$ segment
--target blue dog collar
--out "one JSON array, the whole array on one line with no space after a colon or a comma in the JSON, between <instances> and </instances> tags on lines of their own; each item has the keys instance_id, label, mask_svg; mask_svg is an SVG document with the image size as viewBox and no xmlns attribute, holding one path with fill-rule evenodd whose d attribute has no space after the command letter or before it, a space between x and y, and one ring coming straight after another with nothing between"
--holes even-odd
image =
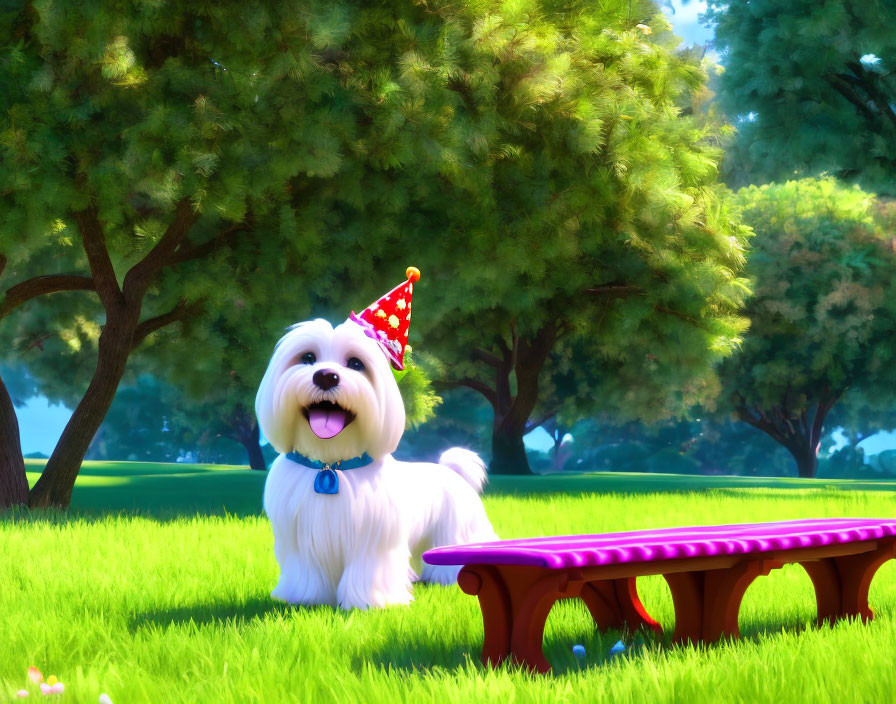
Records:
<instances>
[{"instance_id":1,"label":"blue dog collar","mask_svg":"<svg viewBox=\"0 0 896 704\"><path fill-rule=\"evenodd\" d=\"M338 476L334 470L338 469L343 471L363 467L372 463L373 459L365 452L362 456L335 462L331 464L320 461L310 459L296 452L291 452L286 454L287 459L306 467L319 470L315 478L314 485L315 492L321 494L337 494L339 489L339 481Z\"/></svg>"}]
</instances>

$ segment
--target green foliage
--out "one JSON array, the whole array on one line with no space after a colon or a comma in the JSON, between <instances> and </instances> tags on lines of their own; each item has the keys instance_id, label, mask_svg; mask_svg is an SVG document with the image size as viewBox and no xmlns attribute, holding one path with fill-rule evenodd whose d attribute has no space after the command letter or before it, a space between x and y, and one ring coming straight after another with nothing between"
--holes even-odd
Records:
<instances>
[{"instance_id":1,"label":"green foliage","mask_svg":"<svg viewBox=\"0 0 896 704\"><path fill-rule=\"evenodd\" d=\"M647 425L637 422L624 422L608 416L585 419L575 424L571 430L573 439L563 469L718 475L765 476L785 476L792 472L792 459L786 451L765 434L745 424L706 418L705 409L693 409L701 416L687 420L667 420Z\"/></svg>"},{"instance_id":2,"label":"green foliage","mask_svg":"<svg viewBox=\"0 0 896 704\"><path fill-rule=\"evenodd\" d=\"M405 408L407 429L416 428L431 419L436 414L436 409L442 402L442 398L436 394L432 387L431 374L432 362L428 360L427 355L420 355L418 364L411 348L407 347L404 354L404 370L400 371L393 370Z\"/></svg>"},{"instance_id":3,"label":"green foliage","mask_svg":"<svg viewBox=\"0 0 896 704\"><path fill-rule=\"evenodd\" d=\"M248 464L247 449L237 439L237 425L245 420L235 416L235 406L220 405L226 402L226 392L216 397L217 404L207 399L192 397L170 384L148 374L140 374L133 383L124 384L118 389L115 399L87 453L87 458L93 460L122 460L164 462L173 462L188 453L197 461L220 464L243 465Z\"/></svg>"},{"instance_id":4,"label":"green foliage","mask_svg":"<svg viewBox=\"0 0 896 704\"><path fill-rule=\"evenodd\" d=\"M827 171L879 194L895 195L896 89L894 57L896 50L896 4L889 2L855 2L851 0L753 0L746 2L707 0L707 20L715 23L715 43L726 69L719 81L718 97L721 107L740 132L723 161L723 178L734 187L811 176ZM877 62L859 60L865 56L877 58ZM744 119L753 112L754 122Z\"/></svg>"},{"instance_id":5,"label":"green foliage","mask_svg":"<svg viewBox=\"0 0 896 704\"><path fill-rule=\"evenodd\" d=\"M21 367L13 367L6 365L0 364L0 375L14 406L21 406L28 402L29 399L35 397L39 394L38 386L35 379L29 374L27 370Z\"/></svg>"},{"instance_id":6,"label":"green foliage","mask_svg":"<svg viewBox=\"0 0 896 704\"><path fill-rule=\"evenodd\" d=\"M423 425L407 430L402 438L396 457L408 461L437 461L442 452L452 447L459 446L468 448L484 456L488 450L492 419L492 409L481 396L470 390L461 388L447 391L440 394L441 402L435 410L434 416ZM433 368L433 374L438 368L437 363Z\"/></svg>"},{"instance_id":7,"label":"green foliage","mask_svg":"<svg viewBox=\"0 0 896 704\"><path fill-rule=\"evenodd\" d=\"M896 262L890 234L876 221L871 196L855 187L843 187L830 177L745 188L736 194L744 219L757 233L747 267L755 292L746 309L751 325L739 352L722 364L727 392L739 394L746 403L762 408L781 405L797 415L825 392L841 392L853 388L862 389L868 398L884 401L893 387L896 362L891 332L896 324Z\"/></svg>"},{"instance_id":8,"label":"green foliage","mask_svg":"<svg viewBox=\"0 0 896 704\"><path fill-rule=\"evenodd\" d=\"M617 2L593 7L578 6L562 16L526 15L528 22L519 26L496 16L491 41L465 44L467 62L496 53L499 85L507 86L506 99L487 102L472 91L463 112L472 143L491 145L491 152L470 156L488 180L470 186L451 174L438 210L425 203L428 220L409 219L404 231L416 235L424 277L417 291L424 343L444 357L449 379L475 379L494 388L493 370L469 354L475 347L497 355L554 324L567 339L555 346L545 376L539 379L540 414L564 405L572 417L600 406L651 418L677 413L714 392L710 362L733 349L744 326L736 313L747 288L739 275L747 231L732 215L725 190L716 183L715 163L721 152L709 144L711 128L699 129L672 104L681 92L705 82L705 71L694 61L683 60L670 50L671 36L658 31L655 41L647 43ZM649 22L662 30L666 21L654 14ZM448 235L433 240L433 230Z\"/></svg>"},{"instance_id":9,"label":"green foliage","mask_svg":"<svg viewBox=\"0 0 896 704\"><path fill-rule=\"evenodd\" d=\"M222 6L185 0L172 4L35 4L36 12L10 10L0 18L0 42L9 56L0 80L0 215L11 283L50 272L89 270L72 213L95 202L118 279L159 241L178 202L187 198L199 215L185 251L205 254L167 267L144 301L144 317L162 314L181 301L200 310L182 329L158 331L144 342L156 370L220 408L246 406L271 343L294 320L335 311L334 321L378 296L398 255L423 268L411 343L444 359L451 377L484 375L467 357L472 345L499 351L493 337L526 339L555 322L571 342L555 362L560 373L594 364L600 386L575 396L589 408L595 401L658 418L714 393L709 363L732 348L743 326L736 312L746 289L739 275L747 231L730 212L729 195L717 182L716 126L681 117L680 100L706 83L705 66L674 51L678 41L652 1L615 0L595 6L532 0L487 6L474 2L419 3L397 0L374 6L274 1ZM53 388L50 395L77 400L90 373L103 313L88 292L54 294L52 306L31 303L0 329L5 349ZM628 286L625 296L586 293L590 287ZM75 354L63 377L58 371L61 353ZM635 26L640 22L654 28L649 41Z\"/></svg>"}]
</instances>

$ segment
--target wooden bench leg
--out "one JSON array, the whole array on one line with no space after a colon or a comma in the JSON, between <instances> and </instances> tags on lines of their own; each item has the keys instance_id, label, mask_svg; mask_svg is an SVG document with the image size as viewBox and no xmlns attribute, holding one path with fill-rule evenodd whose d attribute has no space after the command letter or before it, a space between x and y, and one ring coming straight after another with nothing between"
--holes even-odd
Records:
<instances>
[{"instance_id":1,"label":"wooden bench leg","mask_svg":"<svg viewBox=\"0 0 896 704\"><path fill-rule=\"evenodd\" d=\"M659 634L663 633L660 624L647 613L639 599L635 577L621 579L605 580L590 582L583 585L580 597L589 610L599 630L628 628L631 632L645 626Z\"/></svg>"},{"instance_id":2,"label":"wooden bench leg","mask_svg":"<svg viewBox=\"0 0 896 704\"><path fill-rule=\"evenodd\" d=\"M745 591L757 577L768 574L771 570L783 566L780 562L769 560L746 560L730 568L695 572L672 573L664 575L672 594L675 613L676 625L672 640L678 643L715 642L726 636L739 637L738 614Z\"/></svg>"},{"instance_id":3,"label":"wooden bench leg","mask_svg":"<svg viewBox=\"0 0 896 704\"><path fill-rule=\"evenodd\" d=\"M463 567L458 576L458 584L465 593L478 596L482 614L484 631L484 640L481 660L484 665L499 666L510 653L510 643L512 627L512 614L510 597L502 576L495 567L482 565Z\"/></svg>"},{"instance_id":4,"label":"wooden bench leg","mask_svg":"<svg viewBox=\"0 0 896 704\"><path fill-rule=\"evenodd\" d=\"M817 606L817 618L819 626L826 621L831 625L841 618L860 618L864 621L873 620L873 614L868 603L868 593L871 582L878 569L885 563L896 556L896 542L890 541L871 551L853 555L822 559L800 563L809 575L815 589Z\"/></svg>"},{"instance_id":5,"label":"wooden bench leg","mask_svg":"<svg viewBox=\"0 0 896 704\"><path fill-rule=\"evenodd\" d=\"M543 653L543 637L546 620L555 602L566 594L568 578L565 572L555 572L543 576L529 585L521 585L514 596L513 623L511 638L511 652L517 662L524 666L542 673L550 672L551 668Z\"/></svg>"},{"instance_id":6,"label":"wooden bench leg","mask_svg":"<svg viewBox=\"0 0 896 704\"><path fill-rule=\"evenodd\" d=\"M464 592L478 596L483 617L484 641L481 659L484 665L499 665L510 656L521 665L542 673L550 671L551 667L543 653L543 637L546 620L553 605L558 599L577 595L581 583L569 585L567 573L534 567L471 565L463 568L458 576L458 584Z\"/></svg>"}]
</instances>

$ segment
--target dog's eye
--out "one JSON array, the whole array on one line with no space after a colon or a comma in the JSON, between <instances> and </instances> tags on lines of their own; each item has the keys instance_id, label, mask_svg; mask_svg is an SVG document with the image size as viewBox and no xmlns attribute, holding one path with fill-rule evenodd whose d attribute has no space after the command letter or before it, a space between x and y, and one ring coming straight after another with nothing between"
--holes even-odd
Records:
<instances>
[{"instance_id":1,"label":"dog's eye","mask_svg":"<svg viewBox=\"0 0 896 704\"><path fill-rule=\"evenodd\" d=\"M301 356L301 363L310 365L316 363L316 358L315 353L307 352Z\"/></svg>"},{"instance_id":2,"label":"dog's eye","mask_svg":"<svg viewBox=\"0 0 896 704\"><path fill-rule=\"evenodd\" d=\"M355 357L350 357L347 362L347 367L353 370L361 372L364 371L365 367L363 363L359 358Z\"/></svg>"}]
</instances>

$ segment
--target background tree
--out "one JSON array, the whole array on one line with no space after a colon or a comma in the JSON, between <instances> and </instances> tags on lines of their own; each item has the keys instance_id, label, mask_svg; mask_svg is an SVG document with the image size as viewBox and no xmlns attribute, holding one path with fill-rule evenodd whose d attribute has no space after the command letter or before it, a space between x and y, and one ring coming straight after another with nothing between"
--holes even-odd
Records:
<instances>
[{"instance_id":1,"label":"background tree","mask_svg":"<svg viewBox=\"0 0 896 704\"><path fill-rule=\"evenodd\" d=\"M177 389L149 375L139 375L133 384L123 382L100 428L87 451L85 459L100 460L122 460L156 462L176 462L181 448L187 448L195 445L192 429L179 422L178 414L182 401L182 395Z\"/></svg>"},{"instance_id":2,"label":"background tree","mask_svg":"<svg viewBox=\"0 0 896 704\"><path fill-rule=\"evenodd\" d=\"M451 5L434 14L426 5L398 0L375 7L259 2L246 6L214 6L190 1L162 7L145 3L19 6L0 12L0 42L5 58L0 78L0 218L4 222L0 270L5 270L0 333L15 341L14 357L66 336L72 343L96 338L97 360L71 420L31 495L31 505L66 505L84 452L108 409L131 352L172 322L190 323L191 355L201 348L207 314L234 306L248 280L259 289L292 291L298 309L311 288L332 301L357 301L359 279L369 281L374 256L389 251L402 234L364 208L369 204L400 212L406 201L392 190L396 172L406 167L405 183L425 181L456 165L460 129L443 114L448 86L434 97L426 95L415 60L418 51L440 52L446 38L439 27L469 33L470 25L454 27ZM14 410L0 387L1 483L4 503L20 503L23 474ZM65 305L86 305L89 310L41 329L57 308L32 299L64 291ZM479 12L471 6L460 9L468 19ZM298 317L284 309L287 325Z\"/></svg>"},{"instance_id":3,"label":"background tree","mask_svg":"<svg viewBox=\"0 0 896 704\"><path fill-rule=\"evenodd\" d=\"M768 434L792 454L801 477L815 477L818 451L827 415L848 391L855 389L883 403L895 385L896 362L892 336L896 320L896 263L892 235L881 226L871 196L858 189L846 187L831 177L744 188L736 194L745 220L757 232L747 269L754 282L754 295L746 309L752 324L739 352L724 362L720 373L737 417Z\"/></svg>"},{"instance_id":4,"label":"background tree","mask_svg":"<svg viewBox=\"0 0 896 704\"><path fill-rule=\"evenodd\" d=\"M749 3L724 0L707 0L707 20L715 23L715 43L726 69L718 82L718 100L723 111L738 128L738 135L727 151L723 166L723 179L733 187L786 180L795 176L816 176L823 170L882 195L896 195L896 66L893 58L896 51L896 4L888 2L861 3L850 0L753 0Z\"/></svg>"},{"instance_id":5,"label":"background tree","mask_svg":"<svg viewBox=\"0 0 896 704\"><path fill-rule=\"evenodd\" d=\"M0 466L6 467L8 471L0 471L0 510L6 506L24 504L27 500L28 488L15 409L37 394L37 389L33 380L24 368L20 367L13 368L0 364L0 432L4 433L3 440L0 444Z\"/></svg>"},{"instance_id":6,"label":"background tree","mask_svg":"<svg viewBox=\"0 0 896 704\"><path fill-rule=\"evenodd\" d=\"M10 234L2 243L9 262L3 316L39 295L74 289L103 312L65 323L69 341L96 337L99 363L31 498L32 505L66 504L83 454L109 406L131 351L177 319L200 341L210 312L233 306L246 280L287 288L286 282L308 280L289 289L301 297L312 287L326 299L363 306L382 292L378 272L401 251L432 275L429 313L434 351L442 339L469 352L473 341L485 347L475 369L494 386L496 468L514 468L537 393L538 375L556 340L602 325L597 344L605 357L625 357L613 335L629 335L643 347L660 340L662 363L704 374L707 362L736 338L743 228L731 221L715 177L715 152L690 122L677 119L676 95L704 81L702 69L663 46L674 39L653 3L618 1L595 8L550 4L483 9L474 3L421 4L397 0L375 7L259 3L237 8L186 2L175 7L93 5L16 9L2 15L0 41L10 56L3 73L0 214ZM48 335L28 325L32 302L11 329L21 344ZM652 22L657 43L647 43L636 23ZM444 337L452 327L473 322L465 338Z\"/></svg>"},{"instance_id":7,"label":"background tree","mask_svg":"<svg viewBox=\"0 0 896 704\"><path fill-rule=\"evenodd\" d=\"M256 3L251 7L220 7L186 2L176 7L135 4L126 8L109 4L21 6L0 15L0 41L5 55L0 102L3 116L0 167L0 219L4 221L3 249L7 287L0 308L0 318L36 297L67 290L88 291L97 296L104 312L95 372L30 498L31 506L66 505L83 455L113 398L131 352L159 328L195 314L201 305L223 303L229 292L219 283L230 279L235 268L282 260L277 254L304 241L291 229L302 217L282 212L289 204L285 186L294 175L330 175L339 167L338 133L347 129L348 117L328 111L326 93L338 90L332 74L309 56L312 48L329 43L328 28L300 28L295 23L305 6L292 3ZM241 249L241 237L248 228L260 228L266 235ZM4 414L4 440L14 419ZM231 245L233 257L222 254Z\"/></svg>"},{"instance_id":8,"label":"background tree","mask_svg":"<svg viewBox=\"0 0 896 704\"><path fill-rule=\"evenodd\" d=\"M740 329L735 313L745 287L738 277L745 231L729 214L724 188L716 183L715 161L720 153L674 103L679 94L706 81L701 66L675 55L667 44L677 43L652 5L620 3L574 7L542 16L527 11L492 17L480 40L457 45L452 73L463 89L453 108L469 125L468 144L483 146L468 156L473 168L449 175L440 197L411 202L403 229L420 240L434 229L452 235L421 250L421 268L431 277L419 286L423 347L440 351L449 373L443 381L480 392L493 408L491 472L529 472L522 439L538 405L543 372L554 363L562 340L573 340L586 359L601 359L618 377L617 399L624 400L623 384L633 382L654 394L639 411L648 416L665 411L669 396L698 398L697 388L709 390L708 365L732 345ZM651 44L634 25L647 20L657 28Z\"/></svg>"},{"instance_id":9,"label":"background tree","mask_svg":"<svg viewBox=\"0 0 896 704\"><path fill-rule=\"evenodd\" d=\"M400 459L408 461L437 461L442 452L451 447L458 446L465 447L481 454L487 453L490 437L491 409L481 396L466 388L458 388L439 395L442 400L431 420L421 425L413 426L406 431L395 454Z\"/></svg>"}]
</instances>

